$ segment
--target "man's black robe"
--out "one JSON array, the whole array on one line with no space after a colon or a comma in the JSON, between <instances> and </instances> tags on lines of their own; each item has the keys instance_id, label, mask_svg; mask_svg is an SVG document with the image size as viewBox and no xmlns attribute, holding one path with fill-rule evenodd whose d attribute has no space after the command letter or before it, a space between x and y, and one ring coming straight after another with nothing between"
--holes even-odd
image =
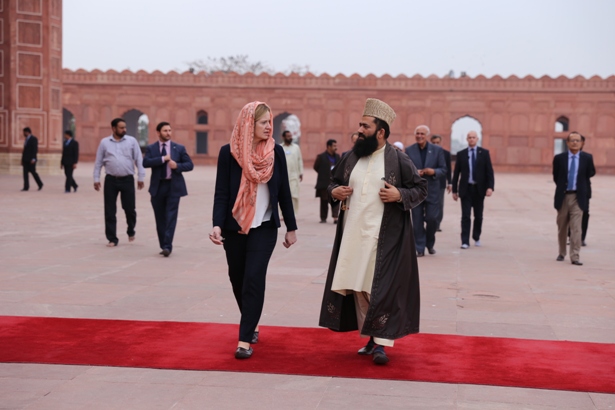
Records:
<instances>
[{"instance_id":1,"label":"man's black robe","mask_svg":"<svg viewBox=\"0 0 615 410\"><path fill-rule=\"evenodd\" d=\"M402 203L385 203L378 240L376 263L372 287L370 304L361 334L387 339L396 339L419 331L420 299L418 268L410 210L422 202L427 197L427 182L418 175L417 169L405 153L400 152L387 143L385 150L385 178L388 183L398 188L402 197ZM342 209L340 214L322 302L319 325L337 331L351 331L358 330L353 292L345 296L330 290L332 283L344 229L343 219L345 213ZM331 183L328 189L330 194L335 187L342 185L347 186L353 169L359 159L353 152L349 152L336 166L332 172ZM364 251L357 248L356 252Z\"/></svg>"}]
</instances>

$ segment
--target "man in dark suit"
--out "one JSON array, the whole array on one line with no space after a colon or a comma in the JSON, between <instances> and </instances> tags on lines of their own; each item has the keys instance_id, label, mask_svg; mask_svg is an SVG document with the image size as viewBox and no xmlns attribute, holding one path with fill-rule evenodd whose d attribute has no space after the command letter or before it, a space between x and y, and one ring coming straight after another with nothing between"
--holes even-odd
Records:
<instances>
[{"instance_id":1,"label":"man in dark suit","mask_svg":"<svg viewBox=\"0 0 615 410\"><path fill-rule=\"evenodd\" d=\"M483 213L485 196L490 197L494 190L494 173L489 151L478 146L479 137L476 131L470 131L467 135L468 148L461 150L457 154L452 184L453 200L461 199L462 214L461 223L461 249L468 249L470 242L471 214L473 209L474 221L472 232L472 237L475 242L475 246L481 247L480 237L482 230Z\"/></svg>"},{"instance_id":2,"label":"man in dark suit","mask_svg":"<svg viewBox=\"0 0 615 410\"><path fill-rule=\"evenodd\" d=\"M38 187L39 192L42 188L43 184L36 170L38 147L38 140L31 132L31 128L27 127L23 129L23 133L25 140L21 161L23 169L23 173L24 183L22 191L29 191L29 174L31 172Z\"/></svg>"},{"instance_id":3,"label":"man in dark suit","mask_svg":"<svg viewBox=\"0 0 615 410\"><path fill-rule=\"evenodd\" d=\"M429 143L427 139L430 133L429 127L425 125L420 125L415 130L415 135L416 143L406 149L406 153L418 170L419 175L427 181L428 190L427 197L422 203L412 209L412 213L413 227L416 245L417 256L422 257L427 247L429 254L435 254L435 237L438 225L438 221L440 213L440 178L445 177L446 167L443 150L439 146Z\"/></svg>"},{"instance_id":4,"label":"man in dark suit","mask_svg":"<svg viewBox=\"0 0 615 410\"><path fill-rule=\"evenodd\" d=\"M449 151L441 147L442 137L439 135L433 135L431 138L431 143L439 146L442 148L444 155L446 167L446 172L444 176L440 178L440 189L439 193L440 199L440 215L438 221L437 232L442 232L440 227L443 216L445 192L450 193L452 188L451 181L452 168L451 167L451 155Z\"/></svg>"},{"instance_id":5,"label":"man in dark suit","mask_svg":"<svg viewBox=\"0 0 615 410\"><path fill-rule=\"evenodd\" d=\"M329 204L331 207L331 211L334 223L337 223L340 203L337 200L334 204L329 201L328 187L330 183L331 171L334 167L341 159L340 155L336 153L337 149L337 141L333 139L328 139L327 144L326 151L318 155L314 163L313 168L318 174L315 188L316 190L316 197L320 197L320 223L326 223Z\"/></svg>"},{"instance_id":6,"label":"man in dark suit","mask_svg":"<svg viewBox=\"0 0 615 410\"><path fill-rule=\"evenodd\" d=\"M66 130L64 133L65 140L63 146L61 161L61 169L63 167L66 178L65 187L65 193L70 193L71 186L76 193L78 186L74 180L73 175L74 168L76 169L79 157L79 143L73 138L73 134L71 130Z\"/></svg>"},{"instance_id":7,"label":"man in dark suit","mask_svg":"<svg viewBox=\"0 0 615 410\"><path fill-rule=\"evenodd\" d=\"M579 255L582 241L582 224L583 212L588 210L588 206L590 191L590 178L596 174L592 155L581 151L582 143L581 133L574 131L568 135L567 140L568 151L562 153L555 156L553 162L553 179L556 185L554 200L554 207L558 211L557 217L559 253L556 260L563 261L566 254L566 240L568 229L570 227L570 259L573 265L582 265L579 259Z\"/></svg>"},{"instance_id":8,"label":"man in dark suit","mask_svg":"<svg viewBox=\"0 0 615 410\"><path fill-rule=\"evenodd\" d=\"M145 168L152 168L149 192L151 196L151 201L155 216L157 232L162 255L168 257L173 249L172 244L177 220L180 197L187 195L186 185L182 173L193 170L193 164L184 146L171 141L172 135L172 130L169 122L160 122L156 128L159 140L146 148L143 164Z\"/></svg>"}]
</instances>

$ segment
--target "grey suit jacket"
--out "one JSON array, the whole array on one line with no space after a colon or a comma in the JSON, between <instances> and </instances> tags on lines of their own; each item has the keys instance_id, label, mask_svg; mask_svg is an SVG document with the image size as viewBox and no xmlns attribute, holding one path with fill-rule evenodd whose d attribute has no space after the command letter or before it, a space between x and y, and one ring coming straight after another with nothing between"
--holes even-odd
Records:
<instances>
[{"instance_id":1,"label":"grey suit jacket","mask_svg":"<svg viewBox=\"0 0 615 410\"><path fill-rule=\"evenodd\" d=\"M446 164L443 149L436 145L427 142L426 148L427 152L424 165L422 162L420 150L418 143L412 145L406 149L406 153L410 158L416 167L417 169L428 168L434 169L435 173L433 176L424 176L422 177L428 181L428 194L425 202L437 203L439 201L440 179L446 175Z\"/></svg>"}]
</instances>

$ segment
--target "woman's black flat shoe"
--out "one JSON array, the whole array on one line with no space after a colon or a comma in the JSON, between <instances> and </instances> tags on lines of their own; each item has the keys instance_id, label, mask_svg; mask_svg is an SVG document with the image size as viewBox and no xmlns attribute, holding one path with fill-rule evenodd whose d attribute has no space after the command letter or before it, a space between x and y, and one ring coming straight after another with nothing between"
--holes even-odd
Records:
<instances>
[{"instance_id":1,"label":"woman's black flat shoe","mask_svg":"<svg viewBox=\"0 0 615 410\"><path fill-rule=\"evenodd\" d=\"M235 358L238 359L247 359L251 357L253 352L253 350L251 347L247 349L240 347L238 347L235 353Z\"/></svg>"},{"instance_id":2,"label":"woman's black flat shoe","mask_svg":"<svg viewBox=\"0 0 615 410\"><path fill-rule=\"evenodd\" d=\"M253 335L253 337L251 341L251 344L254 344L258 343L259 337L259 331L255 331Z\"/></svg>"}]
</instances>

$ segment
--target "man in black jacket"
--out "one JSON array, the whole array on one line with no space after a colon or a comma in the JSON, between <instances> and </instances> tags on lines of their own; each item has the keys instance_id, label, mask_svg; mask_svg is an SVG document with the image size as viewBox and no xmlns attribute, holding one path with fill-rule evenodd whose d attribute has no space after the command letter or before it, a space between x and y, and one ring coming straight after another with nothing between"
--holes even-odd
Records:
<instances>
[{"instance_id":1,"label":"man in black jacket","mask_svg":"<svg viewBox=\"0 0 615 410\"><path fill-rule=\"evenodd\" d=\"M320 223L326 223L329 204L330 203L329 199L328 188L330 183L331 171L334 167L341 159L340 155L336 153L337 149L337 141L333 139L329 139L327 142L327 146L326 151L318 155L315 160L313 168L318 174L315 188L316 190L316 197L320 197ZM339 201L334 204L330 204L334 223L337 223L339 211Z\"/></svg>"},{"instance_id":2,"label":"man in black jacket","mask_svg":"<svg viewBox=\"0 0 615 410\"><path fill-rule=\"evenodd\" d=\"M475 246L481 246L480 237L482 230L483 211L485 196L490 197L494 190L494 174L490 157L489 151L477 146L479 138L476 131L470 131L467 135L468 148L458 151L452 183L453 200L461 199L462 214L461 223L461 249L469 249L471 220L471 212L474 211L474 222L472 232L472 237L475 242Z\"/></svg>"},{"instance_id":3,"label":"man in black jacket","mask_svg":"<svg viewBox=\"0 0 615 410\"><path fill-rule=\"evenodd\" d=\"M74 180L73 175L74 168L76 169L79 157L79 143L73 138L73 134L71 130L66 130L64 133L65 142L64 140L61 162L61 168L63 168L66 177L65 188L65 193L70 193L71 186L76 193L78 186Z\"/></svg>"},{"instance_id":4,"label":"man in black jacket","mask_svg":"<svg viewBox=\"0 0 615 410\"><path fill-rule=\"evenodd\" d=\"M24 183L22 191L29 191L29 173L32 173L34 179L38 186L38 190L42 190L43 184L36 170L36 166L38 149L38 140L31 132L31 128L27 127L23 129L23 133L25 140L21 161L23 169L23 173Z\"/></svg>"},{"instance_id":5,"label":"man in black jacket","mask_svg":"<svg viewBox=\"0 0 615 410\"><path fill-rule=\"evenodd\" d=\"M568 150L555 156L553 160L553 179L556 185L554 200L554 207L558 211L557 216L559 254L555 260L563 261L566 255L566 240L568 229L570 227L570 259L573 265L582 265L579 259L579 255L582 241L582 224L583 212L587 210L590 192L590 178L596 174L592 155L582 151L582 138L580 133L573 131L567 137Z\"/></svg>"},{"instance_id":6,"label":"man in black jacket","mask_svg":"<svg viewBox=\"0 0 615 410\"><path fill-rule=\"evenodd\" d=\"M446 174L440 178L440 189L439 193L440 203L440 211L437 228L437 232L441 232L440 224L443 218L444 203L445 193L450 193L452 188L451 183L451 175L452 171L451 164L451 155L449 151L441 147L442 138L440 135L433 135L431 138L431 142L432 144L440 146L443 150L446 167Z\"/></svg>"}]
</instances>

